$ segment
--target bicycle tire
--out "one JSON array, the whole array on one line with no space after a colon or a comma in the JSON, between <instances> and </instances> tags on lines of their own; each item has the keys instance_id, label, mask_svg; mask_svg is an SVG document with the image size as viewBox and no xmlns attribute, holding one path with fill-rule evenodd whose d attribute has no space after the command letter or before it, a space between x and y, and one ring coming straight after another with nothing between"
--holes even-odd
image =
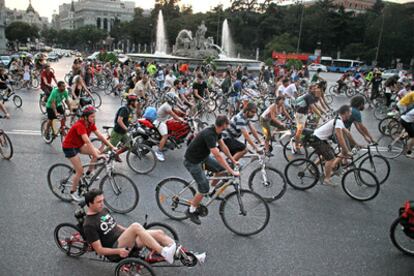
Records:
<instances>
[{"instance_id":1,"label":"bicycle tire","mask_svg":"<svg viewBox=\"0 0 414 276\"><path fill-rule=\"evenodd\" d=\"M329 94L325 94L324 97L327 104L329 105L333 103L333 95Z\"/></svg>"},{"instance_id":2,"label":"bicycle tire","mask_svg":"<svg viewBox=\"0 0 414 276\"><path fill-rule=\"evenodd\" d=\"M91 92L93 104L96 109L100 108L102 104L102 100L99 94L95 92Z\"/></svg>"},{"instance_id":3,"label":"bicycle tire","mask_svg":"<svg viewBox=\"0 0 414 276\"><path fill-rule=\"evenodd\" d=\"M188 191L184 199L178 198L174 198L178 192L181 192L184 188L188 187L190 183L180 178L175 177L171 177L163 180L157 184L156 189L156 201L158 206L162 213L163 213L168 217L175 220L184 220L188 218L185 212L189 206L189 201L195 196L196 192L194 188L190 186L187 190ZM167 196L163 193L166 193L168 189L164 188L168 183L173 181L182 186L178 188L182 189L175 193L170 191L172 204L176 204L176 207L171 206L171 213L162 204L167 201ZM180 200L185 202L181 205L185 206L185 207L176 212L176 208L179 206ZM187 196L188 192L191 193ZM171 189L173 188L168 188Z\"/></svg>"},{"instance_id":4,"label":"bicycle tire","mask_svg":"<svg viewBox=\"0 0 414 276\"><path fill-rule=\"evenodd\" d=\"M380 189L380 185L375 175L368 170L363 168L352 168L346 172L343 176L341 181L342 183L342 187L345 193L350 197L355 200L363 202L371 200L378 195ZM346 181L348 176L353 176L350 174L353 174L355 181L359 187L364 186L370 188L370 195L364 197L355 195L356 194L350 191L349 185L350 181ZM365 179L361 178L362 171L364 175L368 175L376 182L370 182Z\"/></svg>"},{"instance_id":5,"label":"bicycle tire","mask_svg":"<svg viewBox=\"0 0 414 276\"><path fill-rule=\"evenodd\" d=\"M128 213L135 209L138 204L139 200L139 193L138 189L133 181L127 176L123 174L114 172L113 171L112 175L105 175L100 182L99 187L104 193L105 197L104 202L107 207L114 212L124 214ZM124 188L119 188L119 182L113 181L115 182L111 184L118 184L116 188L112 185L111 185L112 190L117 198L118 201L118 195L122 193L125 194L133 194L134 198L132 201L132 205L124 209L119 209L114 207L109 201L111 196L107 190L107 187L111 183L104 185L108 182L117 178L125 178L130 185L131 183L132 191L125 192ZM124 202L126 200L121 200ZM116 191L113 190L116 189Z\"/></svg>"},{"instance_id":6,"label":"bicycle tire","mask_svg":"<svg viewBox=\"0 0 414 276\"><path fill-rule=\"evenodd\" d=\"M4 131L0 130L0 155L6 160L10 160L13 156L13 146L11 140L7 134ZM5 153L4 148L5 150L8 146L9 152L9 154Z\"/></svg>"},{"instance_id":7,"label":"bicycle tire","mask_svg":"<svg viewBox=\"0 0 414 276\"><path fill-rule=\"evenodd\" d=\"M223 200L220 205L219 212L223 222L226 227L227 228L234 233L241 236L250 236L255 235L263 231L268 224L270 217L270 211L269 207L267 203L261 196L254 192L247 190L240 189L239 191L235 191L227 195ZM236 197L236 201L239 202L237 196L239 192L241 198L248 194L252 195L259 204L264 206L265 214L266 212L263 223L259 228L252 230L248 232L237 230L234 227L230 225L225 211L229 209L225 206L230 206L230 202L231 198ZM245 210L246 214L241 214L240 209L235 211L235 215L242 217L246 217L247 212L249 210ZM246 208L246 200L241 200ZM257 215L254 220L257 221ZM240 204L232 204L238 206ZM256 209L258 205L253 208Z\"/></svg>"},{"instance_id":8,"label":"bicycle tire","mask_svg":"<svg viewBox=\"0 0 414 276\"><path fill-rule=\"evenodd\" d=\"M145 229L149 230L154 228L163 230L168 236L174 240L174 241L179 242L179 237L176 231L170 226L166 224L158 222L154 222L146 225L145 224ZM167 233L167 232L170 234L169 236Z\"/></svg>"},{"instance_id":9,"label":"bicycle tire","mask_svg":"<svg viewBox=\"0 0 414 276\"><path fill-rule=\"evenodd\" d=\"M45 136L44 130L45 131L48 120L46 119L41 122L41 126L40 133L42 138L46 144L51 144L53 142L54 138L53 131L52 132L52 127L49 127L49 138L48 140Z\"/></svg>"},{"instance_id":10,"label":"bicycle tire","mask_svg":"<svg viewBox=\"0 0 414 276\"><path fill-rule=\"evenodd\" d=\"M272 202L276 200L281 198L286 192L287 186L284 175L277 169L272 167L267 166L263 169L266 171L271 171L275 173L279 176L278 180L273 177L267 178L266 184L260 177L260 173L259 176L260 182L256 182L259 183L255 185L254 179L257 174L262 172L262 168L260 167L253 170L249 177L248 182L250 190L258 194L267 202ZM281 185L276 185L280 187L278 187L275 192L270 188L276 186L274 183L275 179L279 183L281 180Z\"/></svg>"},{"instance_id":11,"label":"bicycle tire","mask_svg":"<svg viewBox=\"0 0 414 276\"><path fill-rule=\"evenodd\" d=\"M135 143L128 151L126 157L128 167L133 171L138 174L147 174L153 171L155 168L157 164L157 159L154 152L151 147L147 146L149 145ZM143 170L139 169L144 165L148 165L149 164L148 168L147 168ZM138 166L133 165L136 164L138 159L140 161ZM151 156L150 159L146 158L150 156Z\"/></svg>"},{"instance_id":12,"label":"bicycle tire","mask_svg":"<svg viewBox=\"0 0 414 276\"><path fill-rule=\"evenodd\" d=\"M351 87L349 87L345 89L345 95L348 97L352 97L356 95L357 93L355 89Z\"/></svg>"},{"instance_id":13,"label":"bicycle tire","mask_svg":"<svg viewBox=\"0 0 414 276\"><path fill-rule=\"evenodd\" d=\"M382 136L377 142L376 150L378 154L388 159L394 159L398 157L404 152L405 146L405 142L404 142L400 140L396 140L391 137L387 136Z\"/></svg>"},{"instance_id":14,"label":"bicycle tire","mask_svg":"<svg viewBox=\"0 0 414 276\"><path fill-rule=\"evenodd\" d=\"M22 106L23 102L21 97L17 95L13 95L13 99L12 100L16 107L19 108Z\"/></svg>"},{"instance_id":15,"label":"bicycle tire","mask_svg":"<svg viewBox=\"0 0 414 276\"><path fill-rule=\"evenodd\" d=\"M30 86L34 89L38 89L40 84L38 79L36 78L32 78L30 82Z\"/></svg>"},{"instance_id":16,"label":"bicycle tire","mask_svg":"<svg viewBox=\"0 0 414 276\"><path fill-rule=\"evenodd\" d=\"M71 202L72 200L71 196L70 195L70 191L72 184L71 180L73 173L74 173L73 168L66 164L60 163L58 163L51 166L48 171L47 176L48 187L56 197L66 202ZM67 175L59 180L59 181L57 189L58 190L54 189L54 182L53 184L51 178L52 172L58 167L66 168L65 169ZM66 193L66 197L65 197L61 195L65 195Z\"/></svg>"},{"instance_id":17,"label":"bicycle tire","mask_svg":"<svg viewBox=\"0 0 414 276\"><path fill-rule=\"evenodd\" d=\"M84 239L81 233L79 228L75 225L70 223L60 223L54 230L54 239L57 246L60 250L64 252L67 256L74 257L79 257L86 253L88 248L88 244ZM69 238L65 238L64 242L59 235L60 230L64 227L73 228L74 233L70 234ZM72 244L73 240L81 245L74 247L70 247L70 245L68 249L65 249L65 245L61 243L65 242L67 243L69 239ZM71 248L74 248L78 250L80 252L76 253L71 252Z\"/></svg>"},{"instance_id":18,"label":"bicycle tire","mask_svg":"<svg viewBox=\"0 0 414 276\"><path fill-rule=\"evenodd\" d=\"M42 114L46 114L46 110L45 101L44 103L41 96L39 99L39 108Z\"/></svg>"},{"instance_id":19,"label":"bicycle tire","mask_svg":"<svg viewBox=\"0 0 414 276\"><path fill-rule=\"evenodd\" d=\"M367 162L368 167L364 167L367 169L372 172L374 172L378 180L380 185L385 183L388 178L389 178L390 172L390 165L388 160L384 157L380 155L372 155L372 160L373 162L371 164L371 160L370 156L367 156L359 163L358 168L363 168L365 162ZM385 166L381 166L375 165L375 163L379 163L382 162L386 165ZM377 172L383 174L384 176L379 177L377 176ZM378 161L374 161L374 159L376 160Z\"/></svg>"},{"instance_id":20,"label":"bicycle tire","mask_svg":"<svg viewBox=\"0 0 414 276\"><path fill-rule=\"evenodd\" d=\"M122 260L118 263L115 269L115 276L121 276L125 275L124 272L135 272L135 274L130 274L133 275L149 275L154 276L156 275L151 265L143 260L139 258L133 258L129 257Z\"/></svg>"},{"instance_id":21,"label":"bicycle tire","mask_svg":"<svg viewBox=\"0 0 414 276\"><path fill-rule=\"evenodd\" d=\"M290 140L283 144L283 155L286 161L289 162L297 159L301 159L306 158L310 155L308 155L308 150L306 146L302 146L304 153L300 154L294 154L291 149ZM294 139L292 140L293 142L291 143L294 143Z\"/></svg>"},{"instance_id":22,"label":"bicycle tire","mask_svg":"<svg viewBox=\"0 0 414 276\"><path fill-rule=\"evenodd\" d=\"M391 132L390 134L391 129L395 124L399 125L399 121L397 119L390 117L389 117L382 119L378 124L378 129L381 134L384 135L390 136Z\"/></svg>"},{"instance_id":23,"label":"bicycle tire","mask_svg":"<svg viewBox=\"0 0 414 276\"><path fill-rule=\"evenodd\" d=\"M307 159L301 158L303 159L296 159L289 162L285 168L284 172L287 183L295 189L300 190L307 190L315 186L318 182L320 178L320 173L318 168L315 163ZM293 181L294 176L299 178L302 182L304 177L311 179L314 179L309 183L300 185ZM293 172L292 176L289 175Z\"/></svg>"},{"instance_id":24,"label":"bicycle tire","mask_svg":"<svg viewBox=\"0 0 414 276\"><path fill-rule=\"evenodd\" d=\"M380 105L376 107L375 106L374 112L374 116L377 120L381 120L387 117L387 107L384 105Z\"/></svg>"},{"instance_id":25,"label":"bicycle tire","mask_svg":"<svg viewBox=\"0 0 414 276\"><path fill-rule=\"evenodd\" d=\"M402 217L398 217L397 219L392 222L390 229L390 238L394 246L403 253L410 256L414 256L414 239L410 237L405 233L402 234L408 239L413 240L409 242L413 244L413 249L411 250L406 248L402 245L399 243L401 243L397 237L396 231L400 228L404 233L404 226L400 223L403 219Z\"/></svg>"}]
</instances>

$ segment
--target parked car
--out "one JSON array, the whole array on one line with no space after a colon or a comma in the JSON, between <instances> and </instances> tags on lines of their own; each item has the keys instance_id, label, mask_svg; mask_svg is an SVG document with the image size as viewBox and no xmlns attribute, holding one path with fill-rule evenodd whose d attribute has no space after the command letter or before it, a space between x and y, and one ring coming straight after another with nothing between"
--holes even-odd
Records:
<instances>
[{"instance_id":1,"label":"parked car","mask_svg":"<svg viewBox=\"0 0 414 276\"><path fill-rule=\"evenodd\" d=\"M325 65L314 63L313 63L309 65L308 68L309 71L318 71L316 70L321 69L322 72L328 72L327 67Z\"/></svg>"},{"instance_id":2,"label":"parked car","mask_svg":"<svg viewBox=\"0 0 414 276\"><path fill-rule=\"evenodd\" d=\"M48 56L47 60L49 61L56 62L59 60L59 56L58 55L54 53L50 53Z\"/></svg>"},{"instance_id":3,"label":"parked car","mask_svg":"<svg viewBox=\"0 0 414 276\"><path fill-rule=\"evenodd\" d=\"M0 66L7 67L8 67L9 64L11 60L10 56L0 56Z\"/></svg>"},{"instance_id":4,"label":"parked car","mask_svg":"<svg viewBox=\"0 0 414 276\"><path fill-rule=\"evenodd\" d=\"M387 69L389 70L385 70L382 74L382 78L385 80L395 75L397 75L398 76L400 71L402 70L396 69Z\"/></svg>"}]
</instances>

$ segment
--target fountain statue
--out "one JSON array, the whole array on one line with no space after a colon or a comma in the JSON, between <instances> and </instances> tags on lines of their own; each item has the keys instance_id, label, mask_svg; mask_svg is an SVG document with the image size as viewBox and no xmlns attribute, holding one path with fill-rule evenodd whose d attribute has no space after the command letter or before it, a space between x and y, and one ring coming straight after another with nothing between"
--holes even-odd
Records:
<instances>
[{"instance_id":1,"label":"fountain statue","mask_svg":"<svg viewBox=\"0 0 414 276\"><path fill-rule=\"evenodd\" d=\"M201 25L198 27L194 38L191 31L185 29L180 31L177 36L175 44L173 48L173 54L177 56L187 57L192 58L203 59L209 57L213 57L218 58L222 51L219 46L215 45L213 37L205 37L206 31L207 33L207 28L204 21L202 21Z\"/></svg>"},{"instance_id":2,"label":"fountain statue","mask_svg":"<svg viewBox=\"0 0 414 276\"><path fill-rule=\"evenodd\" d=\"M158 54L163 54L165 55L167 51L167 44L165 28L164 20L163 15L161 10L159 10L157 23L156 34L156 43L155 52Z\"/></svg>"},{"instance_id":3,"label":"fountain statue","mask_svg":"<svg viewBox=\"0 0 414 276\"><path fill-rule=\"evenodd\" d=\"M228 21L226 18L223 22L222 28L221 47L223 51L227 57L233 57L234 55L234 44L231 35L229 26Z\"/></svg>"}]
</instances>

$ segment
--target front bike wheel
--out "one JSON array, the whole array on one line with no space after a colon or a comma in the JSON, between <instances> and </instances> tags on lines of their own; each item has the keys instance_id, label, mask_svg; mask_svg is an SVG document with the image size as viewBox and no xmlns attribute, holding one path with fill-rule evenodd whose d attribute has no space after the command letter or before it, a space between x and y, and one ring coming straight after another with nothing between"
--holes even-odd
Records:
<instances>
[{"instance_id":1,"label":"front bike wheel","mask_svg":"<svg viewBox=\"0 0 414 276\"><path fill-rule=\"evenodd\" d=\"M51 144L53 142L54 138L54 134L52 128L53 127L49 127L49 130L47 134L47 129L48 121L46 118L41 124L41 131L40 129L41 136L45 143L47 144Z\"/></svg>"},{"instance_id":2,"label":"front bike wheel","mask_svg":"<svg viewBox=\"0 0 414 276\"><path fill-rule=\"evenodd\" d=\"M84 239L81 234L79 229L76 225L69 223L62 223L57 226L54 231L54 238L55 242L59 249L69 256L74 257L78 257L82 255L87 251L88 247L88 243Z\"/></svg>"},{"instance_id":3,"label":"front bike wheel","mask_svg":"<svg viewBox=\"0 0 414 276\"><path fill-rule=\"evenodd\" d=\"M248 181L250 190L255 192L268 202L274 201L280 198L285 194L287 186L284 176L280 171L272 167L267 166L264 168L260 167L255 169L250 175Z\"/></svg>"},{"instance_id":4,"label":"front bike wheel","mask_svg":"<svg viewBox=\"0 0 414 276\"><path fill-rule=\"evenodd\" d=\"M308 157L308 153L307 148L306 146L302 146L298 151L293 150L292 147L293 147L295 143L294 139L293 139L286 141L284 145L283 146L283 153L285 160L289 162L298 159L302 159Z\"/></svg>"},{"instance_id":5,"label":"front bike wheel","mask_svg":"<svg viewBox=\"0 0 414 276\"><path fill-rule=\"evenodd\" d=\"M366 201L371 200L377 196L380 189L380 185L375 175L368 170L363 168L352 168L343 175L342 180L342 187L345 193L350 197L358 201Z\"/></svg>"},{"instance_id":6,"label":"front bike wheel","mask_svg":"<svg viewBox=\"0 0 414 276\"><path fill-rule=\"evenodd\" d=\"M139 193L137 188L134 182L130 178L125 175L118 173L113 172L111 175L106 175L100 183L99 187L103 192L105 196L104 202L107 207L111 210L117 213L125 214L130 212L135 209L138 203L139 199Z\"/></svg>"},{"instance_id":7,"label":"front bike wheel","mask_svg":"<svg viewBox=\"0 0 414 276\"><path fill-rule=\"evenodd\" d=\"M405 147L405 143L400 139L393 139L392 137L388 136L383 136L378 140L376 148L378 154L388 159L393 159L399 157L404 151Z\"/></svg>"},{"instance_id":8,"label":"front bike wheel","mask_svg":"<svg viewBox=\"0 0 414 276\"><path fill-rule=\"evenodd\" d=\"M390 174L390 166L389 162L385 157L378 155L372 155L370 159L370 156L366 156L360 163L358 167L359 168L364 168L374 173L378 180L380 185L385 183L385 182L388 178Z\"/></svg>"},{"instance_id":9,"label":"front bike wheel","mask_svg":"<svg viewBox=\"0 0 414 276\"><path fill-rule=\"evenodd\" d=\"M156 275L151 265L143 260L139 258L134 258L128 257L128 258L121 260L117 265L115 269L115 276L134 275L149 275L154 276Z\"/></svg>"},{"instance_id":10,"label":"front bike wheel","mask_svg":"<svg viewBox=\"0 0 414 276\"><path fill-rule=\"evenodd\" d=\"M170 218L176 220L182 220L187 219L186 210L190 207L190 202L193 198L195 196L196 192L194 188L190 186L188 182L180 178L173 177L171 178L167 178L163 180L157 185L156 190L156 201L158 206L163 213Z\"/></svg>"},{"instance_id":11,"label":"front bike wheel","mask_svg":"<svg viewBox=\"0 0 414 276\"><path fill-rule=\"evenodd\" d=\"M102 100L99 94L95 92L91 92L93 104L94 107L98 109L102 104Z\"/></svg>"},{"instance_id":12,"label":"front bike wheel","mask_svg":"<svg viewBox=\"0 0 414 276\"><path fill-rule=\"evenodd\" d=\"M270 216L270 211L267 203L261 196L256 193L249 190L236 190L225 197L220 205L219 212L225 226L234 233L241 236L251 236L260 233L268 224Z\"/></svg>"},{"instance_id":13,"label":"front bike wheel","mask_svg":"<svg viewBox=\"0 0 414 276\"><path fill-rule=\"evenodd\" d=\"M48 185L53 194L60 199L67 202L71 202L72 200L70 192L72 185L72 178L74 171L69 165L65 164L54 164L49 170L47 176Z\"/></svg>"},{"instance_id":14,"label":"front bike wheel","mask_svg":"<svg viewBox=\"0 0 414 276\"><path fill-rule=\"evenodd\" d=\"M0 129L0 154L4 159L9 160L12 158L13 154L13 146L11 141L8 135L2 131Z\"/></svg>"},{"instance_id":15,"label":"front bike wheel","mask_svg":"<svg viewBox=\"0 0 414 276\"><path fill-rule=\"evenodd\" d=\"M147 174L154 170L157 163L157 159L154 152L151 147L144 144L135 143L127 153L126 158L129 168L138 174Z\"/></svg>"},{"instance_id":16,"label":"front bike wheel","mask_svg":"<svg viewBox=\"0 0 414 276\"><path fill-rule=\"evenodd\" d=\"M40 96L42 97L39 97L39 107L42 114L46 114L46 103L42 98L44 97Z\"/></svg>"},{"instance_id":17,"label":"front bike wheel","mask_svg":"<svg viewBox=\"0 0 414 276\"><path fill-rule=\"evenodd\" d=\"M38 79L37 78L33 78L32 77L31 82L30 84L33 89L38 89L40 84Z\"/></svg>"},{"instance_id":18,"label":"front bike wheel","mask_svg":"<svg viewBox=\"0 0 414 276\"><path fill-rule=\"evenodd\" d=\"M410 226L408 225L404 226L405 223L404 223L406 219L399 217L392 224L390 228L390 236L391 240L395 247L405 254L412 256L414 256L414 231L413 233L411 229L406 229ZM414 225L411 226L412 230L413 229Z\"/></svg>"},{"instance_id":19,"label":"front bike wheel","mask_svg":"<svg viewBox=\"0 0 414 276\"><path fill-rule=\"evenodd\" d=\"M21 97L17 95L14 95L12 101L13 99L13 102L17 108L20 108L21 107L23 102Z\"/></svg>"},{"instance_id":20,"label":"front bike wheel","mask_svg":"<svg viewBox=\"0 0 414 276\"><path fill-rule=\"evenodd\" d=\"M311 188L316 185L320 178L320 173L317 165L313 162L307 159L301 158L303 159L296 159L289 162L285 169L285 177L289 185L296 189L301 190L306 190Z\"/></svg>"}]
</instances>

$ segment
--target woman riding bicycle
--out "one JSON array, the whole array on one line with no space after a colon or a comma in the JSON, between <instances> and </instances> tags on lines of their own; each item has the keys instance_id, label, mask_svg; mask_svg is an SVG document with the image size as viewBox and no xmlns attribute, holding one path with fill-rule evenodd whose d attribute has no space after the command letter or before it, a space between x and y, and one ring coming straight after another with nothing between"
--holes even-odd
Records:
<instances>
[{"instance_id":1,"label":"woman riding bicycle","mask_svg":"<svg viewBox=\"0 0 414 276\"><path fill-rule=\"evenodd\" d=\"M98 158L103 157L90 141L89 137L92 132L106 145L113 150L117 150L100 132L95 126L96 109L91 105L86 105L82 110L82 117L72 126L64 140L62 146L65 157L69 159L73 166L76 172L72 180L71 196L73 200L78 201L83 200L76 193L79 181L83 174L83 167L79 153L92 156L91 164L88 169L85 175L89 176L94 168L93 164L97 161Z\"/></svg>"}]
</instances>

